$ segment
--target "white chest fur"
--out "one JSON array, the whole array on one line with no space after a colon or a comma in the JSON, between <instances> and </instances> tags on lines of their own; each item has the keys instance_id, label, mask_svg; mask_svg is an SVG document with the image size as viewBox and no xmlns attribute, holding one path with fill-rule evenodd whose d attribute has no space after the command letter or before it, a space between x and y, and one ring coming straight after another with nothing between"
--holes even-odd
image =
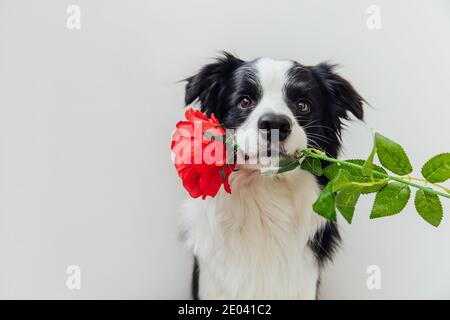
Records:
<instances>
[{"instance_id":1,"label":"white chest fur","mask_svg":"<svg viewBox=\"0 0 450 320\"><path fill-rule=\"evenodd\" d=\"M307 171L297 170L272 177L261 176L259 172L241 171L232 174L230 182L233 193L230 195L221 190L215 198L204 200L188 200L183 210L181 228L183 240L198 259L200 268L199 295L201 299L314 299L316 295L316 283L319 276L319 269L312 252L308 246L308 241L326 221L312 211L312 205L320 191L319 186L313 176Z\"/></svg>"}]
</instances>

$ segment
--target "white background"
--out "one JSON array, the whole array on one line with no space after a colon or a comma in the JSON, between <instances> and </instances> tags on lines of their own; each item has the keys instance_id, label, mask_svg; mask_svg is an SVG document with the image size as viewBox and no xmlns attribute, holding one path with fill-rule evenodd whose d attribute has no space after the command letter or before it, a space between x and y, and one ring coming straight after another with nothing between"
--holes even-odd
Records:
<instances>
[{"instance_id":1,"label":"white background","mask_svg":"<svg viewBox=\"0 0 450 320\"><path fill-rule=\"evenodd\" d=\"M177 240L176 227L179 201L186 196L170 160L169 145L170 133L182 116L184 86L176 81L191 75L221 50L228 50L247 60L260 56L295 59L307 65L329 60L342 64L341 72L373 106L366 109L366 124L352 122L343 138L343 158L366 157L370 150L372 128L400 142L406 149L418 174L421 165L431 156L450 149L450 1L237 1L122 1L76 0L10 1L0 0L0 125L1 130L0 185L0 298L189 298L191 257ZM344 245L323 278L322 298L450 298L450 230L449 200L444 205L446 215L439 229L432 228L416 214L412 204L398 216L372 221L368 219L373 197L367 196L358 206L353 226L341 221ZM71 291L66 288L66 267L73 264L82 268L82 290ZM382 272L382 290L367 290L367 266L377 264ZM81 7L81 30L66 29L67 8L71 3ZM379 4L381 11L381 30L369 30L366 25L368 5Z\"/></svg>"}]
</instances>

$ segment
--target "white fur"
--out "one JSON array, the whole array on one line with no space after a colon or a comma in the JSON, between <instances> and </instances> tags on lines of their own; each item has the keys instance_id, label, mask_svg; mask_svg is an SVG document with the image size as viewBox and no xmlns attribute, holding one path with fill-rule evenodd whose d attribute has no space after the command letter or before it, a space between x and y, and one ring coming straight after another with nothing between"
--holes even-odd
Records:
<instances>
[{"instance_id":1,"label":"white fur","mask_svg":"<svg viewBox=\"0 0 450 320\"><path fill-rule=\"evenodd\" d=\"M198 259L200 268L199 297L203 299L314 299L316 295L316 286L319 275L319 267L309 246L308 242L326 221L312 211L312 205L321 190L314 176L307 172L299 169L271 177L261 176L259 170L246 165L238 165L239 171L230 174L231 195L222 189L215 198L204 200L189 200L184 207L181 228L184 241ZM244 124L236 131L237 145L244 145L247 138L258 147L257 122L262 115L269 112L286 115L292 120L293 127L290 135L283 143L283 147L289 154L306 147L306 134L298 124L283 97L283 88L288 70L293 64L289 61L276 61L266 58L256 61L258 79L263 89L263 96Z\"/></svg>"},{"instance_id":2,"label":"white fur","mask_svg":"<svg viewBox=\"0 0 450 320\"><path fill-rule=\"evenodd\" d=\"M312 212L312 205L320 191L315 178L307 171L297 170L272 177L261 176L258 171L241 170L232 174L230 178L232 194L228 194L222 189L214 199L200 200L188 200L183 210L182 231L184 241L198 259L200 268L199 295L201 299L314 299L316 295L316 285L319 275L319 268L307 243L324 223L324 219Z\"/></svg>"}]
</instances>

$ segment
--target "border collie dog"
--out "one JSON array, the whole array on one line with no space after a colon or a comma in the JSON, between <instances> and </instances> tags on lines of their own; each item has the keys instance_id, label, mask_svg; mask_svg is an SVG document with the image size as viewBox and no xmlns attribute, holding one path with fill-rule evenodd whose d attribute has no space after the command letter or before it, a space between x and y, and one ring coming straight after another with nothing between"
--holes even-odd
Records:
<instances>
[{"instance_id":1,"label":"border collie dog","mask_svg":"<svg viewBox=\"0 0 450 320\"><path fill-rule=\"evenodd\" d=\"M314 213L312 207L322 187L327 181L325 177L317 178L307 171L298 169L272 176L261 175L257 164L247 165L236 164L237 171L230 176L231 194L221 189L215 198L191 199L185 203L181 223L181 238L194 255L194 264L192 293L194 299L317 299L321 270L332 257L340 241L337 225ZM286 156L310 146L324 151L332 157L336 157L340 147L340 138L344 120L349 119L349 112L359 119L363 118L363 99L355 90L350 83L335 73L334 66L324 63L314 66L306 66L294 61L259 58L252 61L245 61L225 52L224 56L205 66L195 75L187 79L185 102L187 106L196 102L207 115L213 113L226 128L234 129L237 146L242 141L257 141L262 129L279 129L280 154ZM255 155L251 153L244 156L247 160Z\"/></svg>"}]
</instances>

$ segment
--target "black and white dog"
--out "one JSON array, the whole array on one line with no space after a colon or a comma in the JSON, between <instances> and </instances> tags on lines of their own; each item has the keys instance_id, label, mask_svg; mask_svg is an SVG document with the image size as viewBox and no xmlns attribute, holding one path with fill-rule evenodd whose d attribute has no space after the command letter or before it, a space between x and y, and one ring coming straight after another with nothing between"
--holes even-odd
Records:
<instances>
[{"instance_id":1,"label":"black and white dog","mask_svg":"<svg viewBox=\"0 0 450 320\"><path fill-rule=\"evenodd\" d=\"M312 211L312 205L326 181L300 169L273 176L262 176L257 165L238 165L239 170L230 175L231 195L221 189L216 197L203 200L188 200L183 211L181 230L183 240L195 256L193 280L193 297L203 299L316 299L321 270L326 262L331 259L340 239L337 226L321 217ZM252 61L245 61L225 52L223 57L203 67L199 73L187 79L185 104L199 103L202 111L214 115L228 128L236 129L235 137L239 146L241 141L258 141L259 129L279 129L280 151L282 155L289 155L308 146L317 147L335 158L339 151L341 130L349 112L359 119L363 118L363 99L348 82L333 71L333 66L323 63L316 66L305 66L293 61L280 61L267 58L259 58ZM245 155L247 160L255 155L251 153Z\"/></svg>"}]
</instances>

